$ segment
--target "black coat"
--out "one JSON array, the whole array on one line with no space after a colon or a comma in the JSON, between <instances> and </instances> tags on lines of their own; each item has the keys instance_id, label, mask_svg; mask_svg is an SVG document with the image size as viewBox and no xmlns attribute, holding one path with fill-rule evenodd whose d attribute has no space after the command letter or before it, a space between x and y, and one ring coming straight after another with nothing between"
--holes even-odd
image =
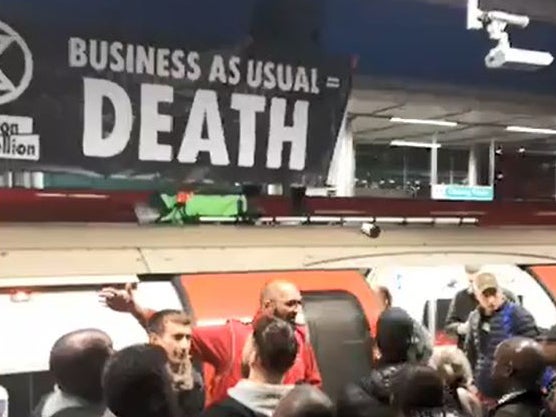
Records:
<instances>
[{"instance_id":1,"label":"black coat","mask_svg":"<svg viewBox=\"0 0 556 417\"><path fill-rule=\"evenodd\" d=\"M260 414L247 407L238 401L229 397L219 402L214 404L204 411L201 415L201 417L265 417Z\"/></svg>"},{"instance_id":2,"label":"black coat","mask_svg":"<svg viewBox=\"0 0 556 417\"><path fill-rule=\"evenodd\" d=\"M203 385L195 384L192 390L184 391L179 391L177 394L177 400L180 413L182 417L196 417L200 415L204 408L205 402L205 394Z\"/></svg>"},{"instance_id":3,"label":"black coat","mask_svg":"<svg viewBox=\"0 0 556 417\"><path fill-rule=\"evenodd\" d=\"M489 417L539 417L543 415L544 405L542 394L540 392L526 392L519 394L506 396L508 397L503 399L489 412Z\"/></svg>"},{"instance_id":4,"label":"black coat","mask_svg":"<svg viewBox=\"0 0 556 417\"><path fill-rule=\"evenodd\" d=\"M405 363L384 365L372 371L370 375L355 383L348 384L340 393L337 400L337 411L338 417L361 417L365 416L380 417L395 417L396 413L390 404L391 390L391 384L394 377L400 369L406 365Z\"/></svg>"}]
</instances>

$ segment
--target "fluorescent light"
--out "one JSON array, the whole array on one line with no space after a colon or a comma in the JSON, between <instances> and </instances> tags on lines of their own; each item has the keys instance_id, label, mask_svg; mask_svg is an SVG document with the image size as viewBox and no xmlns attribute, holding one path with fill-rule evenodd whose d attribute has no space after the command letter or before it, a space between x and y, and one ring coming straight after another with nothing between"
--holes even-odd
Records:
<instances>
[{"instance_id":1,"label":"fluorescent light","mask_svg":"<svg viewBox=\"0 0 556 417\"><path fill-rule=\"evenodd\" d=\"M556 130L552 129L533 128L520 126L509 126L505 129L508 131L513 132L528 133L537 134L552 135L556 135Z\"/></svg>"},{"instance_id":2,"label":"fluorescent light","mask_svg":"<svg viewBox=\"0 0 556 417\"><path fill-rule=\"evenodd\" d=\"M390 142L391 147L392 146L412 147L421 148L440 148L441 144L437 143L425 142L415 142L400 140L394 140Z\"/></svg>"},{"instance_id":3,"label":"fluorescent light","mask_svg":"<svg viewBox=\"0 0 556 417\"><path fill-rule=\"evenodd\" d=\"M453 122L441 120L419 119L408 119L396 117L392 117L389 122L400 123L411 124L430 125L435 126L454 127L458 125L458 122Z\"/></svg>"}]
</instances>

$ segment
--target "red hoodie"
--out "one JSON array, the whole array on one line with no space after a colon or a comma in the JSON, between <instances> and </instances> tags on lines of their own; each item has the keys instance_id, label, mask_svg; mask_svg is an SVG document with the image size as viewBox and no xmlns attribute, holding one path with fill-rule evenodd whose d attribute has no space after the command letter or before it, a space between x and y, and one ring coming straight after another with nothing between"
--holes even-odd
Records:
<instances>
[{"instance_id":1,"label":"red hoodie","mask_svg":"<svg viewBox=\"0 0 556 417\"><path fill-rule=\"evenodd\" d=\"M210 398L207 397L207 406L226 397L228 388L232 387L242 378L241 367L242 352L245 344L252 331L252 325L235 320L229 320L224 325L204 327L197 327L193 329L191 353L196 358L211 365L215 371ZM296 337L299 344L299 351L293 366L285 375L284 384L294 384L300 381L321 387L322 381L313 349L308 340L307 333L305 327L296 325ZM146 312L149 316L155 312Z\"/></svg>"}]
</instances>

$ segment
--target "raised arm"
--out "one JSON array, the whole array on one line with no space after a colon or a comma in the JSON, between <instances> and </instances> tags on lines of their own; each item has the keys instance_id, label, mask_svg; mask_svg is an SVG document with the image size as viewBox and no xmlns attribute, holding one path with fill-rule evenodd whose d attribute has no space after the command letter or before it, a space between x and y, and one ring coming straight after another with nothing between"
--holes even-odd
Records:
<instances>
[{"instance_id":1,"label":"raised arm","mask_svg":"<svg viewBox=\"0 0 556 417\"><path fill-rule=\"evenodd\" d=\"M156 312L151 309L144 308L137 303L134 296L133 284L129 283L125 285L125 289L119 289L112 287L105 287L100 291L99 295L101 302L111 309L115 311L128 313L133 315L145 330L149 318Z\"/></svg>"}]
</instances>

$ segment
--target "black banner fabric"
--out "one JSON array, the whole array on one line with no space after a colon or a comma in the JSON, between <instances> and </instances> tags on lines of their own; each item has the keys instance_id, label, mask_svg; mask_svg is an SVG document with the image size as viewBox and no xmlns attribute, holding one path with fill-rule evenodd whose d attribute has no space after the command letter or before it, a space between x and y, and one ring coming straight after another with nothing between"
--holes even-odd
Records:
<instances>
[{"instance_id":1,"label":"black banner fabric","mask_svg":"<svg viewBox=\"0 0 556 417\"><path fill-rule=\"evenodd\" d=\"M248 37L232 46L212 45L205 40L180 39L180 32L158 38L154 32L148 36L140 32L125 33L121 27L110 31L99 21L97 30L92 24L37 24L20 11L11 17L9 6L0 13L0 170L22 169L90 172L105 175L135 175L156 174L173 179L189 181L268 182L321 184L325 181L349 95L351 66L347 58L327 57L319 50L305 47L298 50L295 43L276 47L269 42ZM71 19L66 13L61 19Z\"/></svg>"}]
</instances>

